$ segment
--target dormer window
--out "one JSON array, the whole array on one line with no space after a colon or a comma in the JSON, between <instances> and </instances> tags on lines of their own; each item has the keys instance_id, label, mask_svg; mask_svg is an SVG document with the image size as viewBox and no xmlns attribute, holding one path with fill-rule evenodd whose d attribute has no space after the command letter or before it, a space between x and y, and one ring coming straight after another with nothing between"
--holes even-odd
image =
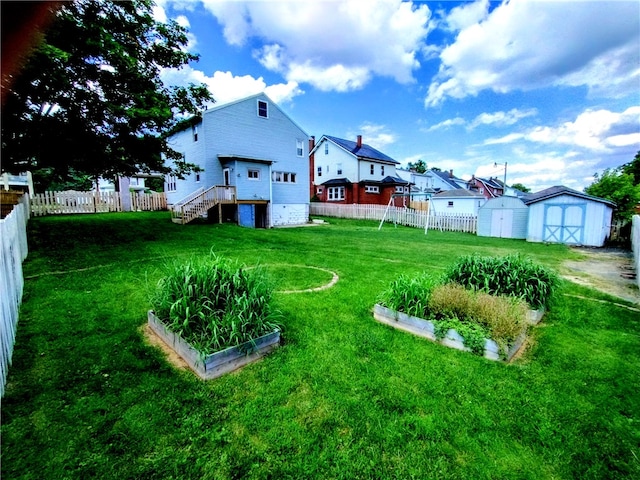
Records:
<instances>
[{"instance_id":1,"label":"dormer window","mask_svg":"<svg viewBox=\"0 0 640 480\"><path fill-rule=\"evenodd\" d=\"M258 99L257 106L258 111L257 109L258 116L264 118L268 118L268 106L267 102Z\"/></svg>"}]
</instances>

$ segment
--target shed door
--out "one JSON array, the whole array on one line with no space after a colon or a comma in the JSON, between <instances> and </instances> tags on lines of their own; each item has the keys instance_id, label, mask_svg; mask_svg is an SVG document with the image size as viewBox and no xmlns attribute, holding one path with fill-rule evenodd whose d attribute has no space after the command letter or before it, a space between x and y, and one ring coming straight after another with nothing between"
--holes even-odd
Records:
<instances>
[{"instance_id":1,"label":"shed door","mask_svg":"<svg viewBox=\"0 0 640 480\"><path fill-rule=\"evenodd\" d=\"M581 244L584 240L584 226L586 210L586 204L565 204L561 205L553 204L546 204L545 211L543 241L573 244Z\"/></svg>"},{"instance_id":2,"label":"shed door","mask_svg":"<svg viewBox=\"0 0 640 480\"><path fill-rule=\"evenodd\" d=\"M513 209L496 209L492 210L491 227L491 237L507 238L512 238L513 216Z\"/></svg>"}]
</instances>

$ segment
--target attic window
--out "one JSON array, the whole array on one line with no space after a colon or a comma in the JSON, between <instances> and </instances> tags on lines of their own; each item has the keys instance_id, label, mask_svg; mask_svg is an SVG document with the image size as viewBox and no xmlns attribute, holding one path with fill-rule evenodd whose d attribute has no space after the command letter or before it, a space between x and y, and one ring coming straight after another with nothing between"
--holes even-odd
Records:
<instances>
[{"instance_id":1,"label":"attic window","mask_svg":"<svg viewBox=\"0 0 640 480\"><path fill-rule=\"evenodd\" d=\"M450 208L454 206L454 202L452 201L448 201L447 207Z\"/></svg>"},{"instance_id":2,"label":"attic window","mask_svg":"<svg viewBox=\"0 0 640 480\"><path fill-rule=\"evenodd\" d=\"M384 176L384 165L381 165L381 175Z\"/></svg>"},{"instance_id":3,"label":"attic window","mask_svg":"<svg viewBox=\"0 0 640 480\"><path fill-rule=\"evenodd\" d=\"M193 141L196 142L198 141L198 132L197 125L193 125L192 128Z\"/></svg>"},{"instance_id":4,"label":"attic window","mask_svg":"<svg viewBox=\"0 0 640 480\"><path fill-rule=\"evenodd\" d=\"M328 142L325 141L325 146L324 151L325 149L325 154L326 156L329 152L329 146Z\"/></svg>"},{"instance_id":5,"label":"attic window","mask_svg":"<svg viewBox=\"0 0 640 480\"><path fill-rule=\"evenodd\" d=\"M257 104L258 112L258 116L264 118L268 118L268 106L267 102L260 100L258 100Z\"/></svg>"},{"instance_id":6,"label":"attic window","mask_svg":"<svg viewBox=\"0 0 640 480\"><path fill-rule=\"evenodd\" d=\"M370 174L373 175L375 170L375 168L374 164L370 164Z\"/></svg>"}]
</instances>

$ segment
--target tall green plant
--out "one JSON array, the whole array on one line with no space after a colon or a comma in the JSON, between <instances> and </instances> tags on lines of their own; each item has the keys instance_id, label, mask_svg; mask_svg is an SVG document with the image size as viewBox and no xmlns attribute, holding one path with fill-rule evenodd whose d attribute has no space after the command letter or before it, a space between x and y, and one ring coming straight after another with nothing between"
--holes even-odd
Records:
<instances>
[{"instance_id":1,"label":"tall green plant","mask_svg":"<svg viewBox=\"0 0 640 480\"><path fill-rule=\"evenodd\" d=\"M428 312L428 306L432 291L437 286L441 284L441 279L426 272L417 276L413 277L406 275L402 275L392 282L388 288L379 295L378 303L386 307L411 315L424 317Z\"/></svg>"},{"instance_id":2,"label":"tall green plant","mask_svg":"<svg viewBox=\"0 0 640 480\"><path fill-rule=\"evenodd\" d=\"M548 307L554 292L559 283L559 278L554 271L533 262L527 258L515 254L501 257L494 257L473 255L463 256L449 268L445 275L447 281L458 283L468 288L483 291L490 294L511 296L523 299L533 308Z\"/></svg>"},{"instance_id":3,"label":"tall green plant","mask_svg":"<svg viewBox=\"0 0 640 480\"><path fill-rule=\"evenodd\" d=\"M279 313L272 308L272 289L264 272L259 268L245 269L236 261L212 254L208 257L194 258L184 263L175 263L168 265L166 274L159 281L151 299L151 303L156 314L170 329L181 336L203 354L208 354L227 347L238 345L280 328L276 321Z\"/></svg>"}]
</instances>

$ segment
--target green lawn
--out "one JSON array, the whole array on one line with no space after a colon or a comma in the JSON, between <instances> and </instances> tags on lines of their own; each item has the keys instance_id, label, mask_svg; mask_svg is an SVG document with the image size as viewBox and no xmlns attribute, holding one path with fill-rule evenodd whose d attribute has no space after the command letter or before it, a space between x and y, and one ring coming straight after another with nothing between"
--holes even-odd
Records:
<instances>
[{"instance_id":1,"label":"green lawn","mask_svg":"<svg viewBox=\"0 0 640 480\"><path fill-rule=\"evenodd\" d=\"M374 322L371 310L378 294L400 273L440 272L462 254L502 255L519 251L550 267L559 268L563 260L581 258L566 247L478 237L471 235L386 226L379 232L376 223L327 219L331 225L292 229L253 230L231 225L173 225L167 212L36 218L29 222L30 254L24 265L25 291L13 360L2 405L1 477L34 479L91 478L225 479L236 478L365 478L440 478L507 479L640 478L640 315L614 305L566 297L564 292L607 300L607 295L566 282L543 323L534 329L531 345L516 362L506 365L446 348ZM341 278L334 287L317 292L276 294L277 307L283 312L283 345L264 360L235 373L205 383L189 372L172 368L159 350L147 344L141 332L148 307L148 294L168 258L207 254L212 250L250 265L264 264L282 290L308 289L330 282L331 273L301 267L308 265L335 272Z\"/></svg>"}]
</instances>

